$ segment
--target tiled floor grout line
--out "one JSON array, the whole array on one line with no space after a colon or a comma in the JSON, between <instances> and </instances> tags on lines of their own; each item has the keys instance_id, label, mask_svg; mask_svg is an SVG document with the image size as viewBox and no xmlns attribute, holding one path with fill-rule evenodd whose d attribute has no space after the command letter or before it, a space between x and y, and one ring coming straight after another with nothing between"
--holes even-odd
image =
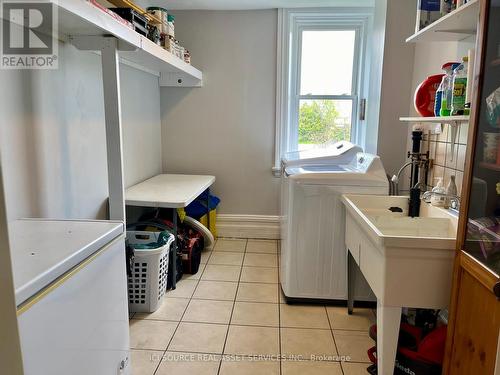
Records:
<instances>
[{"instance_id":1,"label":"tiled floor grout line","mask_svg":"<svg viewBox=\"0 0 500 375\"><path fill-rule=\"evenodd\" d=\"M163 350L162 358L159 362L154 372L153 371L153 375L157 375L156 374L160 366L163 361L163 357L167 354L168 349L172 342L178 329L187 310L194 294L199 284L202 275L201 274L199 279L197 279L196 285L192 292L190 298L189 296L189 301L184 309L183 313L182 314L170 339L164 351ZM207 262L208 262L212 254L210 254L207 260ZM206 270L204 266L202 273ZM215 243L214 246L215 248ZM173 298L175 297L170 297Z\"/></svg>"},{"instance_id":2,"label":"tiled floor grout line","mask_svg":"<svg viewBox=\"0 0 500 375\"><path fill-rule=\"evenodd\" d=\"M221 355L222 356L224 355L228 337L232 319L238 293L241 276L245 257L248 244L248 238L245 243L245 250L243 253L243 257L242 261L238 278L236 291L234 296L232 309L231 311L230 318L228 324ZM221 356L221 359L219 363L219 367L217 373L219 375L221 370L222 364L223 361Z\"/></svg>"},{"instance_id":3,"label":"tiled floor grout line","mask_svg":"<svg viewBox=\"0 0 500 375\"><path fill-rule=\"evenodd\" d=\"M335 337L333 330L332 322L331 321L328 313L328 309L326 305L325 307L324 305L325 311L329 325L335 349L338 357L342 356L341 355L339 351L338 345L337 345ZM345 375L344 372L341 362L342 361L339 361L342 374Z\"/></svg>"},{"instance_id":4,"label":"tiled floor grout line","mask_svg":"<svg viewBox=\"0 0 500 375\"><path fill-rule=\"evenodd\" d=\"M259 301L247 300L236 300L236 302L241 303L248 303L267 304L278 304L280 303L274 302ZM196 300L213 301L224 301L228 302L232 300L227 299L225 300L220 299L200 298L192 298ZM270 285L279 285L277 284L267 284ZM238 285L237 290L238 288L240 283L238 283Z\"/></svg>"},{"instance_id":5,"label":"tiled floor grout line","mask_svg":"<svg viewBox=\"0 0 500 375\"><path fill-rule=\"evenodd\" d=\"M308 327L288 326L284 326L279 323L281 325L278 326L258 324L245 324L240 323L232 325L246 327L250 327L275 328L279 328L299 330L306 330L329 331L334 331L329 328L312 328ZM146 318L138 319L134 318L134 320L156 321L160 321L174 323L178 323L179 321L175 319L164 319ZM191 321L188 320L180 322L189 323L196 323L210 325L229 325L224 323L209 322L201 321ZM335 329L335 331L350 332L366 332L366 330L356 329ZM208 301L233 302L228 300L205 300ZM237 303L253 303L255 302L239 301L233 301ZM267 303L262 302L262 304L279 305L275 303Z\"/></svg>"},{"instance_id":6,"label":"tiled floor grout line","mask_svg":"<svg viewBox=\"0 0 500 375\"><path fill-rule=\"evenodd\" d=\"M244 281L241 283L258 284L264 284L275 285L278 283L272 282L274 283L269 282L255 281ZM213 279L204 279L201 281L208 281L223 282L232 283L236 283L236 281L221 280ZM245 267L240 267L243 268ZM173 298L175 297L170 297Z\"/></svg>"}]
</instances>

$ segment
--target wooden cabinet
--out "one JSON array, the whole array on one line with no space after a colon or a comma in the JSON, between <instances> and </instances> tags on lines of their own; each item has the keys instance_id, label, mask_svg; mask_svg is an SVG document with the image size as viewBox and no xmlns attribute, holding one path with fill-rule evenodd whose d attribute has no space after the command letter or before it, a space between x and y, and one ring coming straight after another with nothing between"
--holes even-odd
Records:
<instances>
[{"instance_id":1,"label":"wooden cabinet","mask_svg":"<svg viewBox=\"0 0 500 375\"><path fill-rule=\"evenodd\" d=\"M480 0L480 20L478 30L478 46L475 59L477 63L475 71L473 97L463 192L463 200L460 213L459 230L454 268L453 285L444 369L444 373L449 375L496 374L499 330L500 324L500 236L500 156L493 158L491 153L500 153L500 125L500 22L500 2L496 0Z\"/></svg>"},{"instance_id":2,"label":"wooden cabinet","mask_svg":"<svg viewBox=\"0 0 500 375\"><path fill-rule=\"evenodd\" d=\"M500 303L492 291L493 286L497 281L497 277L484 271L479 263L465 252L461 252L457 258L458 276L454 290L455 304L452 312L453 324L449 324L449 331L446 362L445 363L445 373L451 375L482 374L480 375L494 374L496 364L498 335L500 323Z\"/></svg>"}]
</instances>

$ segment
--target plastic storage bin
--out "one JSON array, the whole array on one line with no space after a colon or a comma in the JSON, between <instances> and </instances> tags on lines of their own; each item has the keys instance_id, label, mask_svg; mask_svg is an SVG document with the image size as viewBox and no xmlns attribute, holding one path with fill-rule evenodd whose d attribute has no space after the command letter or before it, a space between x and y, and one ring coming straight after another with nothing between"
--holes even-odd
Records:
<instances>
[{"instance_id":1,"label":"plastic storage bin","mask_svg":"<svg viewBox=\"0 0 500 375\"><path fill-rule=\"evenodd\" d=\"M128 290L129 312L153 312L159 308L166 290L168 277L168 273L169 253L175 238L171 233L161 232L137 231L127 231L127 238L128 242L134 249L135 257L131 277L128 278Z\"/></svg>"},{"instance_id":2,"label":"plastic storage bin","mask_svg":"<svg viewBox=\"0 0 500 375\"><path fill-rule=\"evenodd\" d=\"M207 197L208 191L204 191L199 197L187 206L185 210L187 215L201 222L204 226L208 226L207 219ZM209 203L210 213L210 228L208 228L214 237L217 237L216 226L216 209L220 202L220 198L214 195L210 195Z\"/></svg>"}]
</instances>

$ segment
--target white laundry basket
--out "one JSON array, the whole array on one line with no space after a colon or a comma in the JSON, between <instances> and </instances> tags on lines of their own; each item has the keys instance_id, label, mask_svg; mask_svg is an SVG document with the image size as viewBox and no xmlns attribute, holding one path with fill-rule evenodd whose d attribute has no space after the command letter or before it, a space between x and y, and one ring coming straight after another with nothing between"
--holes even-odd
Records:
<instances>
[{"instance_id":1,"label":"white laundry basket","mask_svg":"<svg viewBox=\"0 0 500 375\"><path fill-rule=\"evenodd\" d=\"M134 246L140 244L153 244L158 242L161 232L139 231L127 231L127 238L128 242L134 249L134 260L131 275L128 279L128 290L129 312L153 312L159 308L166 290L168 277L169 252L174 241L174 236L170 233L166 244L162 245L157 248L139 249Z\"/></svg>"}]
</instances>

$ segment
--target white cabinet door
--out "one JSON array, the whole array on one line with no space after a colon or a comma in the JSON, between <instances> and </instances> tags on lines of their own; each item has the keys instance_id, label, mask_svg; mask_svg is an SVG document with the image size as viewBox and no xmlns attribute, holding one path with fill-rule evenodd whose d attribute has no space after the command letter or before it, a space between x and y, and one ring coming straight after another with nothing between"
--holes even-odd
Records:
<instances>
[{"instance_id":1,"label":"white cabinet door","mask_svg":"<svg viewBox=\"0 0 500 375\"><path fill-rule=\"evenodd\" d=\"M34 297L33 301L20 309L18 318L25 375L121 375L130 373L128 364L129 350L129 338L124 239L120 237L105 247Z\"/></svg>"}]
</instances>

